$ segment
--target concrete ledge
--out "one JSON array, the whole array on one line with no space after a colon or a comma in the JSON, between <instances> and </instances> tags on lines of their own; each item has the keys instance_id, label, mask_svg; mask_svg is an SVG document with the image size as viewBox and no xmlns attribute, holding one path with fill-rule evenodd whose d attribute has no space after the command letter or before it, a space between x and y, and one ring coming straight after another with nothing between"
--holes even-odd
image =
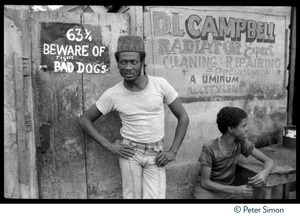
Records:
<instances>
[{"instance_id":1,"label":"concrete ledge","mask_svg":"<svg viewBox=\"0 0 300 216\"><path fill-rule=\"evenodd\" d=\"M200 166L200 165L197 161L193 163L182 163L178 164L174 163L166 167L167 188L166 195L166 199L192 199L192 194L194 185L199 172Z\"/></svg>"}]
</instances>

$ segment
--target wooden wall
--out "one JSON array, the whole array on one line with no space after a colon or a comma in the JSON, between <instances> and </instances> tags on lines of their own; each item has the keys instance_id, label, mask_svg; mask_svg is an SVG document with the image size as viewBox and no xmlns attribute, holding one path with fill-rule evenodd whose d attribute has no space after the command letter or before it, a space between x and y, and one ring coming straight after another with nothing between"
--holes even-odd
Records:
<instances>
[{"instance_id":1,"label":"wooden wall","mask_svg":"<svg viewBox=\"0 0 300 216\"><path fill-rule=\"evenodd\" d=\"M128 14L112 14L82 13L78 12L72 13L55 13L49 12L47 13L32 13L33 63L33 77L35 81L37 114L35 119L38 123L39 139L37 143L37 155L40 195L41 199L54 198L83 199L121 198L121 181L119 173L118 158L88 136L79 125L79 118L100 96L107 89L121 80L114 56L116 49L118 36L130 33ZM112 113L95 122L98 129L112 142L119 138L120 119L116 113ZM50 54L48 47L52 46L57 47L68 46L86 47L86 55L62 54ZM82 74L76 65L83 64L86 68L88 64L94 68L103 62L108 70L100 72L94 69L90 71L86 69ZM78 35L78 41L67 37L69 31L76 35L76 29L82 33L87 32L84 38ZM100 46L105 47L104 54L95 56L91 50ZM62 65L72 65L71 69L55 66L55 62Z\"/></svg>"}]
</instances>

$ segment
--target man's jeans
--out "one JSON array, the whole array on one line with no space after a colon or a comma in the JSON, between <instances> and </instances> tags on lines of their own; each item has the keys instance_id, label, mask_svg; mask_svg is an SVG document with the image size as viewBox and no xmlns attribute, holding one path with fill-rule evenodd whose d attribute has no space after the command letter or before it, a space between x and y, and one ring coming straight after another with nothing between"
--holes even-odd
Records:
<instances>
[{"instance_id":1,"label":"man's jeans","mask_svg":"<svg viewBox=\"0 0 300 216\"><path fill-rule=\"evenodd\" d=\"M144 144L131 141L127 139L123 139L123 144L131 146L135 151L135 157L128 159L119 156L119 161L121 170L122 178L123 195L123 199L165 199L166 183L166 176L164 167L158 167L154 164L154 160L156 156L162 149L162 142L160 142L149 144Z\"/></svg>"}]
</instances>

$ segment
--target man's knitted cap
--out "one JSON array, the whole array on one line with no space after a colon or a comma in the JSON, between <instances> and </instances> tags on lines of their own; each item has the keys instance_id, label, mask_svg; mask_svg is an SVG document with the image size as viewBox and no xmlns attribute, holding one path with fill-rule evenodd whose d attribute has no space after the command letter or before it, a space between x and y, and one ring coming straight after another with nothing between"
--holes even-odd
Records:
<instances>
[{"instance_id":1,"label":"man's knitted cap","mask_svg":"<svg viewBox=\"0 0 300 216\"><path fill-rule=\"evenodd\" d=\"M120 36L118 40L117 47L117 52L144 52L144 45L141 37L139 36Z\"/></svg>"}]
</instances>

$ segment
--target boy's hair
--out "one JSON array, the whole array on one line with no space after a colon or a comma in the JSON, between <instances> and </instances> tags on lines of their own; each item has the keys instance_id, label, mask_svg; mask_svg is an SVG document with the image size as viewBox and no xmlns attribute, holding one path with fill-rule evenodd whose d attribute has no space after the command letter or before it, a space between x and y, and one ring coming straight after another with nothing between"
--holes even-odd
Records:
<instances>
[{"instance_id":1,"label":"boy's hair","mask_svg":"<svg viewBox=\"0 0 300 216\"><path fill-rule=\"evenodd\" d=\"M247 117L247 113L243 110L237 107L228 107L228 106L222 108L217 115L217 120L216 120L218 127L218 128L222 134L226 133L228 129L229 126L234 128L235 127L241 122L241 120Z\"/></svg>"}]
</instances>

